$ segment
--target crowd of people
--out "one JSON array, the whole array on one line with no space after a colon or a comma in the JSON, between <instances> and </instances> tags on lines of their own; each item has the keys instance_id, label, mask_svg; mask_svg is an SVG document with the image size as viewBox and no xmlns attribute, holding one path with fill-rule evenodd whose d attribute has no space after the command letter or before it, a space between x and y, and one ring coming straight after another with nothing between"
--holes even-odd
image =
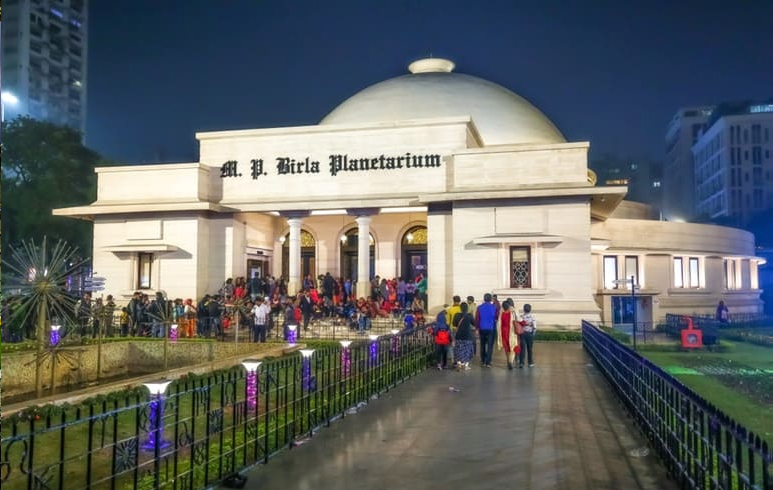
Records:
<instances>
[{"instance_id":1,"label":"crowd of people","mask_svg":"<svg viewBox=\"0 0 773 490\"><path fill-rule=\"evenodd\" d=\"M356 297L356 283L350 279L337 278L328 273L315 279L310 274L303 278L300 291L294 295L288 294L288 285L284 278L264 277L227 279L216 293L206 294L197 301L179 298L170 301L161 291L152 296L136 290L126 306L118 309L110 295L104 304L102 298L92 301L91 293L85 293L75 306L75 314L81 335L95 335L101 330L106 335L165 337L165 325L177 325L176 334L180 337L222 337L226 331L237 323L249 331L253 342L265 342L268 332L280 323L286 338L288 328L293 325L299 326L298 339L313 321L328 319L343 323L362 334L371 328L372 321L377 318L401 318L410 312L409 323L424 325L427 279L421 275L414 280L405 281L402 277L388 279L377 276L370 281L369 296Z\"/></svg>"},{"instance_id":2,"label":"crowd of people","mask_svg":"<svg viewBox=\"0 0 773 490\"><path fill-rule=\"evenodd\" d=\"M429 329L434 339L436 348L437 368L441 370L449 368L449 354L453 353L453 362L456 370L469 370L476 351L476 338L479 339L481 366L490 369L493 355L494 343L506 353L508 369L528 367L534 367L533 343L537 328L536 320L529 304L524 304L520 315L515 310L515 305L512 299L507 299L500 303L496 295L486 293L482 304L476 305L474 297L468 296L466 302L462 302L460 296L454 296L452 305L445 305L442 311L438 314L434 323Z\"/></svg>"},{"instance_id":3,"label":"crowd of people","mask_svg":"<svg viewBox=\"0 0 773 490\"><path fill-rule=\"evenodd\" d=\"M533 345L536 328L536 321L529 304L524 304L521 311L517 312L512 298L500 302L495 294L486 294L479 306L471 295L464 301L456 295L430 323L425 317L427 281L423 276L407 281L402 278L387 279L377 276L370 282L369 297L356 297L354 281L334 277L329 273L315 279L310 276L303 277L300 291L295 295L288 294L287 283L281 278L227 279L217 293L205 295L195 302L191 299L168 299L159 291L151 298L140 291L135 292L128 304L115 317L116 306L112 296L92 300L89 292L74 307L81 335L95 335L100 329L106 335L165 337L167 325L176 324L178 337L220 337L237 322L248 332L252 342L265 342L270 331L278 325L284 338L288 339L290 330L296 330L296 341L303 336L313 322L325 319L343 323L361 335L371 328L372 321L377 318L402 319L405 331L427 327L435 342L438 369L443 370L452 365L459 370L469 370L474 356L479 355L481 366L491 368L494 345L506 353L508 369L534 366Z\"/></svg>"}]
</instances>

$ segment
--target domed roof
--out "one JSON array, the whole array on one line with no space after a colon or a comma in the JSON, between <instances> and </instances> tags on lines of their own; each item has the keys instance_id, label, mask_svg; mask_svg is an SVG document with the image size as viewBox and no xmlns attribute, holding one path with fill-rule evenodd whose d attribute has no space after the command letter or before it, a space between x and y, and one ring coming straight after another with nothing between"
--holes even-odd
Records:
<instances>
[{"instance_id":1,"label":"domed roof","mask_svg":"<svg viewBox=\"0 0 773 490\"><path fill-rule=\"evenodd\" d=\"M346 100L325 117L319 124L341 124L387 122L415 119L461 116L471 116L485 145L528 143L561 143L566 141L562 134L544 114L526 100L500 85L469 75L453 73L454 63L445 59L429 58L416 61L409 66L410 74L390 79L368 87Z\"/></svg>"}]
</instances>

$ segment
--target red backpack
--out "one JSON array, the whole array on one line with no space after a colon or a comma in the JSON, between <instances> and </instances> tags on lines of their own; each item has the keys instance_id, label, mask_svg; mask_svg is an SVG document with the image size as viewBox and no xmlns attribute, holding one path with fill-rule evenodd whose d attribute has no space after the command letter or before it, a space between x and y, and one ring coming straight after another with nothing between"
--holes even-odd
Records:
<instances>
[{"instance_id":1,"label":"red backpack","mask_svg":"<svg viewBox=\"0 0 773 490\"><path fill-rule=\"evenodd\" d=\"M449 330L445 329L440 329L437 333L435 339L436 343L440 345L448 345L450 342L450 334Z\"/></svg>"}]
</instances>

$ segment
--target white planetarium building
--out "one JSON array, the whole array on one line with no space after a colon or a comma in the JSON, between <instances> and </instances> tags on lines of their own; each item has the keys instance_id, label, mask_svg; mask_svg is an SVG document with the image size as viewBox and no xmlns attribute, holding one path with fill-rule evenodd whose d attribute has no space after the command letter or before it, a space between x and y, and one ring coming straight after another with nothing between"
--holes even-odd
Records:
<instances>
[{"instance_id":1,"label":"white planetarium building","mask_svg":"<svg viewBox=\"0 0 773 490\"><path fill-rule=\"evenodd\" d=\"M106 279L106 293L127 301L134 290L165 290L170 297L196 298L218 290L225 278L257 275L286 276L293 292L307 273L359 278L427 275L429 311L434 312L456 294L481 298L486 291L514 299L517 307L530 302L544 326L579 327L581 319L627 322L635 306L640 322L659 322L666 313L712 312L720 298L735 312L761 312L754 236L741 230L708 225L658 221L655 212L645 205L624 201L626 186L598 187L587 163L589 142L568 142L550 120L530 103L498 84L453 71L454 63L433 57L411 63L409 73L368 87L336 107L319 125L197 133L201 153L197 163L97 167L98 199L89 205L55 210L55 214L94 221L93 266ZM358 281L358 295L363 295L368 282ZM631 295L631 276L639 289Z\"/></svg>"}]
</instances>

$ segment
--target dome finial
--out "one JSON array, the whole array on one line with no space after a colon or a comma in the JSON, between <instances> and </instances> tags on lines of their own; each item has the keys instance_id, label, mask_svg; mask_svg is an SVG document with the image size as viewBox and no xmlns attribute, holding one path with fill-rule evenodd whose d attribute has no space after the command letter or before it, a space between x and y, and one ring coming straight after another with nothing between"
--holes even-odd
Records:
<instances>
[{"instance_id":1,"label":"dome finial","mask_svg":"<svg viewBox=\"0 0 773 490\"><path fill-rule=\"evenodd\" d=\"M455 68L455 64L451 61L443 58L438 58L430 57L417 60L411 63L408 68L411 74L424 73L449 73Z\"/></svg>"}]
</instances>

